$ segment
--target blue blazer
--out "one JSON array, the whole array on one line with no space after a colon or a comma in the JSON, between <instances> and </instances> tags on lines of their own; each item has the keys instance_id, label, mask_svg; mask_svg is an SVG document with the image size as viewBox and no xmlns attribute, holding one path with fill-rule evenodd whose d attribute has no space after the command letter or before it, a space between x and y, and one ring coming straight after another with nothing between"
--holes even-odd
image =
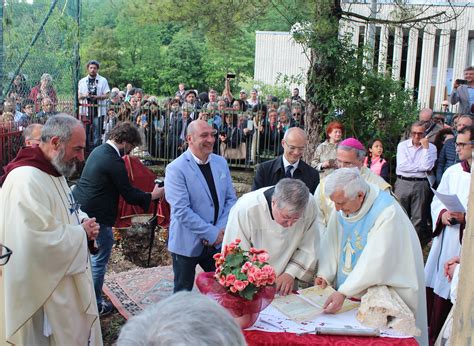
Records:
<instances>
[{"instance_id":1,"label":"blue blazer","mask_svg":"<svg viewBox=\"0 0 474 346\"><path fill-rule=\"evenodd\" d=\"M236 196L227 162L223 157L214 154L210 155L210 164L219 203L219 208L217 222L213 226L214 216L214 205L209 188L203 175L189 149L166 167L165 182L165 196L171 207L171 220L169 232L168 250L173 253L189 257L196 257L202 254L204 246L201 241L206 240L210 245L216 241L219 231L226 227L229 211L236 201Z\"/></svg>"}]
</instances>

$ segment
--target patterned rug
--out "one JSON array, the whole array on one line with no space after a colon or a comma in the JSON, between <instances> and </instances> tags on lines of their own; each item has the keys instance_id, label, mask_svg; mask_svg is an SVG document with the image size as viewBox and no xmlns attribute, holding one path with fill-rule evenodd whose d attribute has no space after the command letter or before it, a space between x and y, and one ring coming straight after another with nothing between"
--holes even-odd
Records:
<instances>
[{"instance_id":1,"label":"patterned rug","mask_svg":"<svg viewBox=\"0 0 474 346\"><path fill-rule=\"evenodd\" d=\"M171 295L173 290L173 272L171 266L160 266L158 267L139 269L135 269L130 271L106 275L105 281L103 289L105 293L124 318L128 319L133 316L138 314L145 308Z\"/></svg>"}]
</instances>

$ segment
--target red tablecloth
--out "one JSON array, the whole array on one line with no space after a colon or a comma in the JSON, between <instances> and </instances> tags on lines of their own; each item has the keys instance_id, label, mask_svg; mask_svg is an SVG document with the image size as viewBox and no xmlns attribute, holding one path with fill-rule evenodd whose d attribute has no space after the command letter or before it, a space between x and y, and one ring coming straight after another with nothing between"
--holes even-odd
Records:
<instances>
[{"instance_id":1,"label":"red tablecloth","mask_svg":"<svg viewBox=\"0 0 474 346\"><path fill-rule=\"evenodd\" d=\"M392 346L416 346L418 344L414 338L407 338L403 339L395 338L373 337L359 337L337 336L305 335L298 336L293 333L277 333L258 331L243 331L248 345L329 345L333 346L358 345L364 345L383 346L387 345Z\"/></svg>"}]
</instances>

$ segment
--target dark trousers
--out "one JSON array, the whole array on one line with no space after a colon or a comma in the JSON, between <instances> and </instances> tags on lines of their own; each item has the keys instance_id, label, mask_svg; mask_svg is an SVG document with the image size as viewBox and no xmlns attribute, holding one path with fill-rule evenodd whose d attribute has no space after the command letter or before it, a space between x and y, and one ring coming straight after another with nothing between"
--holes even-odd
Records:
<instances>
[{"instance_id":1,"label":"dark trousers","mask_svg":"<svg viewBox=\"0 0 474 346\"><path fill-rule=\"evenodd\" d=\"M191 291L193 288L195 277L196 265L200 265L205 272L215 271L215 261L212 256L219 251L213 247L209 247L205 246L200 256L196 257L188 257L172 253L171 254L173 262L174 282L174 287L173 291L174 293L185 290Z\"/></svg>"},{"instance_id":2,"label":"dark trousers","mask_svg":"<svg viewBox=\"0 0 474 346\"><path fill-rule=\"evenodd\" d=\"M422 247L426 245L431 239L431 231L428 226L428 222L430 218L430 207L433 196L433 194L430 188L428 180L420 181L409 181L398 178L395 183L394 190L395 195L399 198L400 203L407 213L418 235Z\"/></svg>"},{"instance_id":3,"label":"dark trousers","mask_svg":"<svg viewBox=\"0 0 474 346\"><path fill-rule=\"evenodd\" d=\"M453 305L449 300L441 297L434 293L433 289L427 286L426 291L427 306L428 328L429 342L430 346L434 345Z\"/></svg>"}]
</instances>

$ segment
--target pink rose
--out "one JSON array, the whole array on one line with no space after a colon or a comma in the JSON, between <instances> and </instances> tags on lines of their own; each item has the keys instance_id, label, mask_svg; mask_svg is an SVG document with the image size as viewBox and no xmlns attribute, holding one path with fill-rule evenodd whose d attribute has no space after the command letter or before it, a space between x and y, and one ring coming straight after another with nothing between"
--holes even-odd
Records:
<instances>
[{"instance_id":1,"label":"pink rose","mask_svg":"<svg viewBox=\"0 0 474 346\"><path fill-rule=\"evenodd\" d=\"M236 293L237 291L237 290L233 285L232 287L231 285L230 290L232 293Z\"/></svg>"},{"instance_id":2,"label":"pink rose","mask_svg":"<svg viewBox=\"0 0 474 346\"><path fill-rule=\"evenodd\" d=\"M225 286L226 286L226 284L225 275L221 275L219 278L219 281L218 281L220 285Z\"/></svg>"},{"instance_id":3,"label":"pink rose","mask_svg":"<svg viewBox=\"0 0 474 346\"><path fill-rule=\"evenodd\" d=\"M261 253L257 255L257 258L259 262L264 263L268 262L269 257L268 253L264 252L266 253Z\"/></svg>"},{"instance_id":4,"label":"pink rose","mask_svg":"<svg viewBox=\"0 0 474 346\"><path fill-rule=\"evenodd\" d=\"M241 270L241 272L245 274L252 266L252 263L247 261L242 267Z\"/></svg>"},{"instance_id":5,"label":"pink rose","mask_svg":"<svg viewBox=\"0 0 474 346\"><path fill-rule=\"evenodd\" d=\"M237 289L239 291L243 291L247 285L242 281L240 280L236 280L234 284L235 289Z\"/></svg>"},{"instance_id":6,"label":"pink rose","mask_svg":"<svg viewBox=\"0 0 474 346\"><path fill-rule=\"evenodd\" d=\"M236 244L238 244L242 241L241 240L237 238L235 241Z\"/></svg>"},{"instance_id":7,"label":"pink rose","mask_svg":"<svg viewBox=\"0 0 474 346\"><path fill-rule=\"evenodd\" d=\"M228 287L233 285L236 280L236 278L234 274L231 274L227 275L227 276L225 280L225 286L227 286Z\"/></svg>"}]
</instances>

